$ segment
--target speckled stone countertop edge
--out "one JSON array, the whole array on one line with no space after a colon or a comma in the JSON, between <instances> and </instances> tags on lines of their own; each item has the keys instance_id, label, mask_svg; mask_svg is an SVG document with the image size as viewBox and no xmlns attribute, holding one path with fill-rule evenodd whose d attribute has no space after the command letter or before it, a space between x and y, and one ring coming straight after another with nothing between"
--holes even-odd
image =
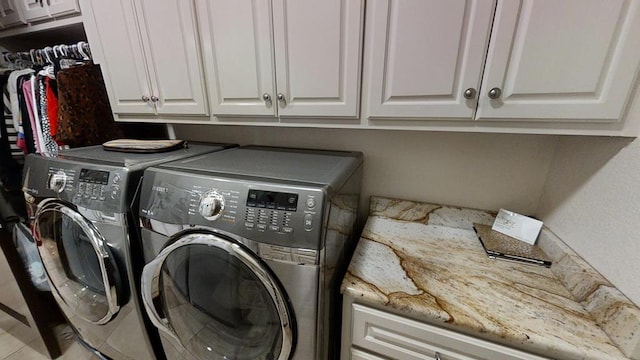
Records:
<instances>
[{"instance_id":1,"label":"speckled stone countertop edge","mask_svg":"<svg viewBox=\"0 0 640 360\"><path fill-rule=\"evenodd\" d=\"M640 309L634 304L549 229L544 226L536 244L553 260L551 270L563 285L591 316L623 354L632 359L640 359ZM473 222L492 224L496 212L403 200L372 196L370 204L370 217L381 217L408 222L438 224L463 229L472 229ZM394 309L394 312L404 314L410 317L429 322L436 321L446 328L461 330L446 323L446 314L434 311L437 307L429 306L429 302L434 300L425 296L426 306L420 310L408 306L404 309ZM466 213L464 217L444 219L433 219L433 210L446 208ZM358 301L374 306L383 304L386 299L376 298L376 291L368 292L364 288L360 294L371 294L370 298L360 296ZM353 274L347 273L343 283L342 291L349 293L348 283L366 284L352 278ZM473 336L473 331L462 331Z\"/></svg>"}]
</instances>

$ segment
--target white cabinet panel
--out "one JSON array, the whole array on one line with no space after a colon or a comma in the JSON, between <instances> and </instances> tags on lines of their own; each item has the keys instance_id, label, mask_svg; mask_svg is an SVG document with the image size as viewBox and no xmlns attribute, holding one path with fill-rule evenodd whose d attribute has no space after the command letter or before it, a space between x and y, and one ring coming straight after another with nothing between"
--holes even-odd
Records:
<instances>
[{"instance_id":1,"label":"white cabinet panel","mask_svg":"<svg viewBox=\"0 0 640 360\"><path fill-rule=\"evenodd\" d=\"M15 2L17 0L0 0L0 27L5 28L17 25L26 24L26 20L24 20L20 11Z\"/></svg>"},{"instance_id":2,"label":"white cabinet panel","mask_svg":"<svg viewBox=\"0 0 640 360\"><path fill-rule=\"evenodd\" d=\"M220 117L231 116L277 116L281 118L318 117L340 117L357 118L359 113L360 71L364 4L362 0L335 0L325 1L297 0L293 1L281 0L266 1L260 0L198 0L199 24L205 58L206 69L213 114Z\"/></svg>"},{"instance_id":3,"label":"white cabinet panel","mask_svg":"<svg viewBox=\"0 0 640 360\"><path fill-rule=\"evenodd\" d=\"M273 0L273 22L277 91L283 97L282 101L278 100L278 114L282 117L311 116L358 117L359 109L360 54L361 47L363 2L334 0L321 1L305 0Z\"/></svg>"},{"instance_id":4,"label":"white cabinet panel","mask_svg":"<svg viewBox=\"0 0 640 360\"><path fill-rule=\"evenodd\" d=\"M466 88L475 93L479 86L489 36L495 0L460 0L452 1L430 0L374 0L367 3L367 48L366 61L370 62L365 76L369 76L369 117L432 118L472 118L476 107L475 96L468 100L463 97Z\"/></svg>"},{"instance_id":5,"label":"white cabinet panel","mask_svg":"<svg viewBox=\"0 0 640 360\"><path fill-rule=\"evenodd\" d=\"M353 360L385 360L385 359L372 354L368 353L364 351L361 351L357 349L351 349L350 355L350 359Z\"/></svg>"},{"instance_id":6,"label":"white cabinet panel","mask_svg":"<svg viewBox=\"0 0 640 360\"><path fill-rule=\"evenodd\" d=\"M52 17L67 15L81 12L77 0L17 0L22 8L22 12L25 19L29 22L33 22L48 19Z\"/></svg>"},{"instance_id":7,"label":"white cabinet panel","mask_svg":"<svg viewBox=\"0 0 640 360\"><path fill-rule=\"evenodd\" d=\"M91 18L97 29L96 35L99 39L88 38L91 44L99 42L102 49L100 63L109 95L112 109L115 113L126 114L154 114L153 104L143 100L143 97L150 98L152 94L147 73L140 35L137 26L133 3L129 1L92 1L90 6L84 6L85 19Z\"/></svg>"},{"instance_id":8,"label":"white cabinet panel","mask_svg":"<svg viewBox=\"0 0 640 360\"><path fill-rule=\"evenodd\" d=\"M639 2L630 0L613 0L604 2L599 0L500 0L497 6L477 114L477 119L538 119L545 120L568 119L616 122L620 119L640 60L640 19ZM501 96L497 99L491 100L487 95L492 88L501 89Z\"/></svg>"},{"instance_id":9,"label":"white cabinet panel","mask_svg":"<svg viewBox=\"0 0 640 360\"><path fill-rule=\"evenodd\" d=\"M99 43L98 52L113 111L120 115L150 114L171 115L208 115L208 110L202 65L196 26L194 0L149 0L89 1L83 2L87 32L90 44Z\"/></svg>"},{"instance_id":10,"label":"white cabinet panel","mask_svg":"<svg viewBox=\"0 0 640 360\"><path fill-rule=\"evenodd\" d=\"M213 114L222 116L237 115L259 115L276 116L275 97L275 82L273 60L271 9L269 2L262 0L198 0L199 23L204 55ZM266 94L271 101L262 98Z\"/></svg>"},{"instance_id":11,"label":"white cabinet panel","mask_svg":"<svg viewBox=\"0 0 640 360\"><path fill-rule=\"evenodd\" d=\"M207 115L208 111L206 105L202 65L196 27L194 2L182 0L141 0L137 9L140 28L144 39L143 44L154 96L158 98L155 105L159 114Z\"/></svg>"},{"instance_id":12,"label":"white cabinet panel","mask_svg":"<svg viewBox=\"0 0 640 360\"><path fill-rule=\"evenodd\" d=\"M451 331L359 304L353 303L351 298L344 302L346 318L342 320L351 324L351 328L342 328L350 332L345 341L350 339L353 347L357 347L393 359L413 360L434 359L438 356L443 359L452 360L544 360L544 358L521 351ZM360 352L352 359L379 359L374 356L369 357L366 353Z\"/></svg>"}]
</instances>

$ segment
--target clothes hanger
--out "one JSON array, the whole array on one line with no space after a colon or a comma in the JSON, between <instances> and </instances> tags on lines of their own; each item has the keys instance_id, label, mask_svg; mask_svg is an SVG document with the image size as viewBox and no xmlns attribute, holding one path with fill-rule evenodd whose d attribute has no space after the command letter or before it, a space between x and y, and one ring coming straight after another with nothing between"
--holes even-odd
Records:
<instances>
[{"instance_id":1,"label":"clothes hanger","mask_svg":"<svg viewBox=\"0 0 640 360\"><path fill-rule=\"evenodd\" d=\"M79 41L76 45L78 51L82 57L82 60L87 60L85 61L91 60L91 58L85 51L85 47L86 45L88 50L88 43L87 43L83 41Z\"/></svg>"}]
</instances>

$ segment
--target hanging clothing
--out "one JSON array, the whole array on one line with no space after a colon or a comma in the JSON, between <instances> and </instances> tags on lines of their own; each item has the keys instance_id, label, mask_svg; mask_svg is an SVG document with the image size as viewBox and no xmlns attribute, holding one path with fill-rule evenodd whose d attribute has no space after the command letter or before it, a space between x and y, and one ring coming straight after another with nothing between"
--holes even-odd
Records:
<instances>
[{"instance_id":1,"label":"hanging clothing","mask_svg":"<svg viewBox=\"0 0 640 360\"><path fill-rule=\"evenodd\" d=\"M12 190L20 189L22 185L22 166L12 157L11 152L9 132L8 133L7 125L13 126L13 122L10 118L8 125L5 119L5 103L3 100L0 104L2 117L2 121L0 121L0 181L2 186L7 189ZM0 89L4 89L6 87L8 79L8 74L2 74L0 77Z\"/></svg>"},{"instance_id":2,"label":"hanging clothing","mask_svg":"<svg viewBox=\"0 0 640 360\"><path fill-rule=\"evenodd\" d=\"M7 82L3 81L2 94L2 99L4 107L4 119L6 126L10 148L11 156L18 161L22 163L24 156L23 152L21 150L18 146L18 129L16 126L12 112L10 98L8 90L8 81L10 72L4 72L7 77Z\"/></svg>"},{"instance_id":3,"label":"hanging clothing","mask_svg":"<svg viewBox=\"0 0 640 360\"><path fill-rule=\"evenodd\" d=\"M18 94L18 80L20 76L33 74L35 70L31 69L25 69L23 70L15 70L9 75L7 87L9 94L9 98L11 105L11 111L13 115L14 126L18 129L18 134L24 134L23 128L21 130L22 123L22 119L21 112L19 107Z\"/></svg>"},{"instance_id":4,"label":"hanging clothing","mask_svg":"<svg viewBox=\"0 0 640 360\"><path fill-rule=\"evenodd\" d=\"M25 141L23 150L26 149L26 154L32 153L36 153L35 143L34 132L31 126L28 109L27 101L24 92L22 91L24 82L28 82L30 75L22 75L17 80L17 88L20 89L17 94L18 96L19 110L21 114L24 139Z\"/></svg>"},{"instance_id":5,"label":"hanging clothing","mask_svg":"<svg viewBox=\"0 0 640 360\"><path fill-rule=\"evenodd\" d=\"M22 83L22 87L24 95L28 117L33 133L34 146L37 153L42 153L41 146L42 142L41 137L41 130L38 125L39 121L37 118L38 113L35 107L35 94L33 91L33 86L34 84L32 80L35 77L32 75Z\"/></svg>"},{"instance_id":6,"label":"hanging clothing","mask_svg":"<svg viewBox=\"0 0 640 360\"><path fill-rule=\"evenodd\" d=\"M91 62L59 71L56 76L58 88L58 126L56 140L62 141L72 147L98 145L107 141L123 137L122 131L114 121L103 79L99 67Z\"/></svg>"},{"instance_id":7,"label":"hanging clothing","mask_svg":"<svg viewBox=\"0 0 640 360\"><path fill-rule=\"evenodd\" d=\"M57 81L46 76L45 81L46 93L47 113L50 125L50 131L51 135L54 139L57 134L58 120L58 110L57 87Z\"/></svg>"},{"instance_id":8,"label":"hanging clothing","mask_svg":"<svg viewBox=\"0 0 640 360\"><path fill-rule=\"evenodd\" d=\"M45 77L39 76L36 79L38 95L38 103L39 117L43 140L42 146L43 148L42 154L49 156L57 156L58 152L58 146L51 135L50 125L47 108L48 107L45 85Z\"/></svg>"}]
</instances>

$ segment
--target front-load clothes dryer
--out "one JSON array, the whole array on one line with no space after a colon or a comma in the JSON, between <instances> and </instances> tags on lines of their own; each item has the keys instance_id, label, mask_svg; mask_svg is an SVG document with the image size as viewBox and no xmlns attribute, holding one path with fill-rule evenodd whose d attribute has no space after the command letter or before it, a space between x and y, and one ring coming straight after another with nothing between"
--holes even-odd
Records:
<instances>
[{"instance_id":1,"label":"front-load clothes dryer","mask_svg":"<svg viewBox=\"0 0 640 360\"><path fill-rule=\"evenodd\" d=\"M167 163L146 170L141 192L140 210L144 256L148 264L144 267L141 289L144 307L158 330L168 359L282 359L309 360L330 358L338 340L340 311L338 286L354 243L363 161L361 153L256 147L241 147L192 159Z\"/></svg>"},{"instance_id":2,"label":"front-load clothes dryer","mask_svg":"<svg viewBox=\"0 0 640 360\"><path fill-rule=\"evenodd\" d=\"M33 222L34 235L39 244L38 250L54 297L81 341L100 356L119 360L164 358L163 352L154 353L154 347L159 350L160 343L157 331L150 323L140 305L138 287L143 264L138 226L137 193L144 169L149 166L226 149L230 145L212 144L191 144L186 148L162 153L138 154L106 151L100 146L80 148L60 152L58 157L52 158L30 155L26 158L23 190Z\"/></svg>"}]
</instances>

